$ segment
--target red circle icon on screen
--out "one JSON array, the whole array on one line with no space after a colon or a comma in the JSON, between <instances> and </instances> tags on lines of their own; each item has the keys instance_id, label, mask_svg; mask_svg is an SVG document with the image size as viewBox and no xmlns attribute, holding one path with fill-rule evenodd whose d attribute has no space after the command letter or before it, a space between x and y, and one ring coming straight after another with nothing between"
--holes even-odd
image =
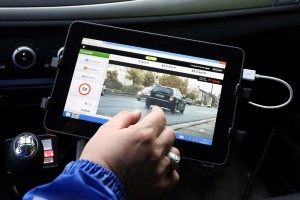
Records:
<instances>
[{"instance_id":1,"label":"red circle icon on screen","mask_svg":"<svg viewBox=\"0 0 300 200\"><path fill-rule=\"evenodd\" d=\"M91 89L90 85L86 83L84 83L80 85L78 89L79 93L82 95L88 95L90 93Z\"/></svg>"}]
</instances>

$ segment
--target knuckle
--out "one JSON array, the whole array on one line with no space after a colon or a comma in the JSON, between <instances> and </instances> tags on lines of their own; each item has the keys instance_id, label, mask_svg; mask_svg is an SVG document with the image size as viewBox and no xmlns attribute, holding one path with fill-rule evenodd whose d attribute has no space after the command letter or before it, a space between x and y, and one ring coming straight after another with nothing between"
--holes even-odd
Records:
<instances>
[{"instance_id":1,"label":"knuckle","mask_svg":"<svg viewBox=\"0 0 300 200\"><path fill-rule=\"evenodd\" d=\"M159 131L157 127L155 126L149 126L147 127L141 127L138 132L139 132L139 135L138 140L140 140L142 142L146 143L150 143L150 142L152 143L156 137L158 131Z\"/></svg>"},{"instance_id":2,"label":"knuckle","mask_svg":"<svg viewBox=\"0 0 300 200\"><path fill-rule=\"evenodd\" d=\"M153 141L154 135L153 137L154 133L153 128L151 127L147 127L149 128L146 128L142 130L141 129L142 134L140 134L140 140L145 143L148 143Z\"/></svg>"},{"instance_id":3,"label":"knuckle","mask_svg":"<svg viewBox=\"0 0 300 200\"><path fill-rule=\"evenodd\" d=\"M161 151L156 148L154 150L153 148L151 160L153 162L157 162L161 160L162 155Z\"/></svg>"},{"instance_id":4,"label":"knuckle","mask_svg":"<svg viewBox=\"0 0 300 200\"><path fill-rule=\"evenodd\" d=\"M173 136L175 140L175 133L174 129L170 128L171 127L166 127L167 130L169 134Z\"/></svg>"},{"instance_id":5,"label":"knuckle","mask_svg":"<svg viewBox=\"0 0 300 200\"><path fill-rule=\"evenodd\" d=\"M167 142L173 144L176 138L174 130L171 128L167 127L164 129L164 133L168 139L167 138Z\"/></svg>"}]
</instances>

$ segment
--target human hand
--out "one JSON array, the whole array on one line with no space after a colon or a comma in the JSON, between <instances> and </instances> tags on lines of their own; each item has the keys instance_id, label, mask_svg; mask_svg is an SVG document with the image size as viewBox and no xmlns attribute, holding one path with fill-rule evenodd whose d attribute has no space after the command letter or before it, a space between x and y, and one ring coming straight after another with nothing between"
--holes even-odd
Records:
<instances>
[{"instance_id":1,"label":"human hand","mask_svg":"<svg viewBox=\"0 0 300 200\"><path fill-rule=\"evenodd\" d=\"M170 164L170 160L166 155L170 150L179 156L179 150L172 146L175 139L175 134L172 128L166 127L166 119L163 111L159 107L154 106L151 112L139 122L141 115L141 111L126 112L122 112L118 114L105 124L101 126L94 136L90 140L85 147L81 155L81 159L89 160L99 164L113 171L120 179L124 185L129 199L146 199L157 195L170 189L178 183L179 177L177 171L172 169Z\"/></svg>"}]
</instances>

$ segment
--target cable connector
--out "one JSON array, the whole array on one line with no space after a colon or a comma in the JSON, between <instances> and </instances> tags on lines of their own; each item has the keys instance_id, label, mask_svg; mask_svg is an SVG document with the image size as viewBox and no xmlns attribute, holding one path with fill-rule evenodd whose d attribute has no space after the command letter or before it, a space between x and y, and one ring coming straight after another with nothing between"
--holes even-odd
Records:
<instances>
[{"instance_id":1,"label":"cable connector","mask_svg":"<svg viewBox=\"0 0 300 200\"><path fill-rule=\"evenodd\" d=\"M236 96L240 97L241 98L245 101L248 102L250 100L251 96L252 89L250 88L246 88L242 87L239 83L236 88L235 95Z\"/></svg>"},{"instance_id":2,"label":"cable connector","mask_svg":"<svg viewBox=\"0 0 300 200\"><path fill-rule=\"evenodd\" d=\"M284 103L279 105L272 106L268 106L262 105L255 103L249 101L248 103L252 105L260 108L269 109L276 109L281 108L289 104L291 101L293 97L293 91L290 85L285 81L281 79L274 77L262 75L256 74L256 71L254 70L247 69L243 69L243 72L242 79L248 81L253 81L256 79L263 79L272 80L281 83L286 86L289 91L290 95L288 100Z\"/></svg>"},{"instance_id":3,"label":"cable connector","mask_svg":"<svg viewBox=\"0 0 300 200\"><path fill-rule=\"evenodd\" d=\"M242 76L243 80L250 81L254 81L256 77L256 71L254 70L247 69L243 69L243 74Z\"/></svg>"}]
</instances>

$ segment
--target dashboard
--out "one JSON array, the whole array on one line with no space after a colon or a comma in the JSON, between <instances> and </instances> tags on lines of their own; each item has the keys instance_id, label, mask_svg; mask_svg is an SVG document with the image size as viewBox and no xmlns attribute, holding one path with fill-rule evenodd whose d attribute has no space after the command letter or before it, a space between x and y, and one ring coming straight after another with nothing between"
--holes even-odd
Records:
<instances>
[{"instance_id":1,"label":"dashboard","mask_svg":"<svg viewBox=\"0 0 300 200\"><path fill-rule=\"evenodd\" d=\"M33 0L21 1L0 1L0 133L1 142L14 137L24 131L34 131L41 134L45 133L43 122L45 111L40 107L43 97L50 97L57 70L52 58L58 58L62 56L65 39L71 22L79 20L111 25L157 33L241 47L246 53L245 68L255 69L260 73L282 78L290 83L294 90L294 100L286 109L275 111L263 111L242 104L238 115L237 125L251 133L246 137L246 141L242 146L243 156L250 169L254 169L268 138L268 134L275 124L281 134L277 135L268 161L262 168L262 172L268 175L261 177L265 182L271 196L300 192L300 172L298 166L287 167L284 163L297 163L299 159L299 148L300 144L299 131L300 108L298 104L300 90L299 79L297 75L300 71L298 58L300 54L299 44L300 40L300 4L298 0L254 0L250 1L230 0L223 1L211 0L200 1L196 0L104 0L100 1L90 0L84 1L80 0L64 1L37 1ZM253 90L253 100L265 104L277 104L286 98L286 90L278 85L255 83L248 84ZM70 153L69 147L76 144L77 140L66 136L60 136L62 145L67 142L70 146L64 146L61 150L73 159L75 150ZM7 181L6 166L0 166L2 183ZM283 177L279 184L274 184L273 178L268 181L268 177ZM1 149L0 154L5 158L5 150ZM0 192L8 191L4 186ZM70 159L64 159L62 166Z\"/></svg>"},{"instance_id":2,"label":"dashboard","mask_svg":"<svg viewBox=\"0 0 300 200\"><path fill-rule=\"evenodd\" d=\"M294 27L300 24L298 10L300 6L298 4L294 5L269 7L241 10L231 10L220 12L216 12L198 11L198 13L190 13L196 11L185 9L179 11L185 14L178 14L174 11L168 11L168 3L162 5L159 12L167 12L162 16L156 16L160 14L152 11L150 15L142 9L156 10L148 6L149 1L129 1L126 3L120 2L118 3L90 5L86 6L37 7L0 7L0 41L1 45L0 52L0 82L2 94L0 98L0 105L9 104L15 104L32 103L31 99L38 103L42 95L48 95L36 91L32 86L38 85L44 88L49 93L49 88L53 83L56 72L56 69L51 66L52 58L61 56L65 38L67 34L69 24L75 20L83 20L141 30L158 33L206 41L216 42L231 43L233 38L239 37L252 34L280 29L287 27ZM18 95L11 94L10 87L26 89L27 88L31 94L29 99L23 99ZM132 5L143 13L128 14L127 9ZM77 9L81 9L78 14ZM260 25L264 22L264 26Z\"/></svg>"}]
</instances>

